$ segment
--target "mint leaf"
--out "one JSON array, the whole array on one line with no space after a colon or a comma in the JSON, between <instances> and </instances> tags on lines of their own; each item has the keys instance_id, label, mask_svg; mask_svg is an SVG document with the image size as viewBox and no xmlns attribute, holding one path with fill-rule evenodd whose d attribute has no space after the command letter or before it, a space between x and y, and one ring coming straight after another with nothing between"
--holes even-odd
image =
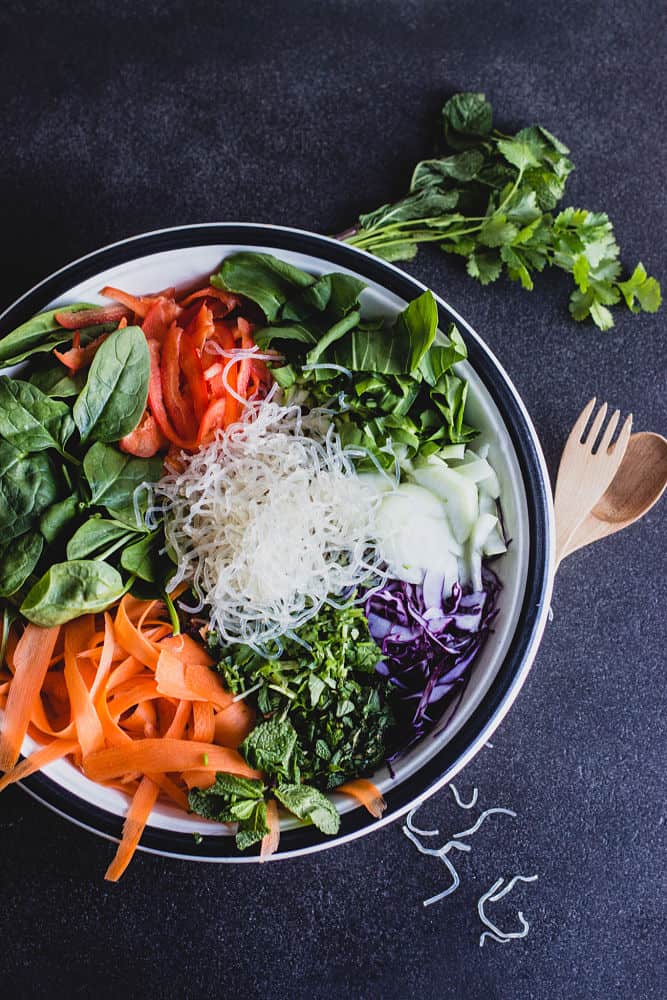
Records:
<instances>
[{"instance_id":1,"label":"mint leaf","mask_svg":"<svg viewBox=\"0 0 667 1000\"><path fill-rule=\"evenodd\" d=\"M302 784L281 784L275 790L275 796L284 807L299 818L305 821L309 820L322 832L329 835L334 835L338 832L340 825L340 816L331 802L316 788Z\"/></svg>"},{"instance_id":2,"label":"mint leaf","mask_svg":"<svg viewBox=\"0 0 667 1000\"><path fill-rule=\"evenodd\" d=\"M484 93L463 92L455 95L446 102L442 111L443 122L445 137L450 146L456 148L469 144L471 139L476 140L489 135L492 127L492 106L486 101Z\"/></svg>"},{"instance_id":3,"label":"mint leaf","mask_svg":"<svg viewBox=\"0 0 667 1000\"><path fill-rule=\"evenodd\" d=\"M290 722L272 719L256 726L238 749L251 767L261 771L268 777L292 777L294 772L292 760L297 744L297 733Z\"/></svg>"}]
</instances>

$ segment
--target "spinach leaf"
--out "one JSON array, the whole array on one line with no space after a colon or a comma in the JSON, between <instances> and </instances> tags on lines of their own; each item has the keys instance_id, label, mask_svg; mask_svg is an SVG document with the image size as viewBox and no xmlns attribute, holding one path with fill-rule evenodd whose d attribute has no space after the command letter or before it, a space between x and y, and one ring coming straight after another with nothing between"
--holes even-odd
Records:
<instances>
[{"instance_id":1,"label":"spinach leaf","mask_svg":"<svg viewBox=\"0 0 667 1000\"><path fill-rule=\"evenodd\" d=\"M366 286L364 282L353 276L332 271L320 277L307 287L299 292L296 297L285 304L280 313L282 320L291 321L302 321L318 313L327 313L330 323L336 322L358 306L360 294Z\"/></svg>"},{"instance_id":2,"label":"spinach leaf","mask_svg":"<svg viewBox=\"0 0 667 1000\"><path fill-rule=\"evenodd\" d=\"M104 562L81 560L74 560L52 565L40 580L32 587L20 608L21 613L32 623L46 627L63 624L83 614L101 612L122 596L126 589L119 572Z\"/></svg>"},{"instance_id":3,"label":"spinach leaf","mask_svg":"<svg viewBox=\"0 0 667 1000\"><path fill-rule=\"evenodd\" d=\"M48 543L52 543L74 519L79 512L80 501L76 495L71 495L53 504L42 514L39 523L39 528L42 535Z\"/></svg>"},{"instance_id":4,"label":"spinach leaf","mask_svg":"<svg viewBox=\"0 0 667 1000\"><path fill-rule=\"evenodd\" d=\"M359 323L360 319L360 312L356 310L350 313L339 320L331 327L327 331L321 338L315 347L309 351L306 358L307 364L313 365L319 362L322 356L330 346L343 338L349 331L354 329Z\"/></svg>"},{"instance_id":5,"label":"spinach leaf","mask_svg":"<svg viewBox=\"0 0 667 1000\"><path fill-rule=\"evenodd\" d=\"M120 560L121 566L129 573L149 583L154 583L159 579L162 560L160 552L163 535L161 531L154 531L123 549Z\"/></svg>"},{"instance_id":6,"label":"spinach leaf","mask_svg":"<svg viewBox=\"0 0 667 1000\"><path fill-rule=\"evenodd\" d=\"M100 558L99 554L110 547L115 547L119 541L122 545L127 541L136 537L137 532L125 525L113 520L107 520L96 514L91 517L78 528L68 543L66 551L68 559L73 560L87 559L94 556Z\"/></svg>"},{"instance_id":7,"label":"spinach leaf","mask_svg":"<svg viewBox=\"0 0 667 1000\"><path fill-rule=\"evenodd\" d=\"M292 813L302 820L309 820L322 832L329 835L334 835L338 832L340 825L340 817L334 805L316 788L303 784L296 784L282 783L275 788L275 798Z\"/></svg>"},{"instance_id":8,"label":"spinach leaf","mask_svg":"<svg viewBox=\"0 0 667 1000\"><path fill-rule=\"evenodd\" d=\"M138 326L115 330L100 347L92 362L86 383L74 405L73 415L83 443L91 438L96 441L111 442L116 441L132 431L139 423L147 402L150 366L148 347L144 333Z\"/></svg>"},{"instance_id":9,"label":"spinach leaf","mask_svg":"<svg viewBox=\"0 0 667 1000\"><path fill-rule=\"evenodd\" d=\"M85 372L70 373L59 363L37 369L29 376L28 381L49 397L62 399L75 397L79 395L85 383Z\"/></svg>"},{"instance_id":10,"label":"spinach leaf","mask_svg":"<svg viewBox=\"0 0 667 1000\"><path fill-rule=\"evenodd\" d=\"M290 722L271 719L255 727L238 749L251 767L262 771L272 777L276 776L288 778L294 776L293 760L298 738L296 731Z\"/></svg>"},{"instance_id":11,"label":"spinach leaf","mask_svg":"<svg viewBox=\"0 0 667 1000\"><path fill-rule=\"evenodd\" d=\"M436 335L438 320L438 310L433 294L427 290L408 304L398 317L392 333L392 338L403 342L407 341L410 345L409 371L415 373L418 369L422 360L430 348Z\"/></svg>"},{"instance_id":12,"label":"spinach leaf","mask_svg":"<svg viewBox=\"0 0 667 1000\"><path fill-rule=\"evenodd\" d=\"M98 441L87 452L83 460L83 470L91 492L91 504L103 506L114 516L115 512L122 511L135 529L141 530L141 526L137 525L133 510L133 499L135 491L144 482L152 483L160 478L162 467L162 458L158 456L147 459L139 458L126 454L111 446Z\"/></svg>"},{"instance_id":13,"label":"spinach leaf","mask_svg":"<svg viewBox=\"0 0 667 1000\"><path fill-rule=\"evenodd\" d=\"M58 489L53 469L48 457L44 452L27 456L6 442L0 440L0 519L3 541L7 541L21 534L30 528L41 513L57 499Z\"/></svg>"},{"instance_id":14,"label":"spinach leaf","mask_svg":"<svg viewBox=\"0 0 667 1000\"><path fill-rule=\"evenodd\" d=\"M43 546L43 538L36 532L29 532L0 546L0 597L7 597L13 594L23 586L35 567L40 557Z\"/></svg>"},{"instance_id":15,"label":"spinach leaf","mask_svg":"<svg viewBox=\"0 0 667 1000\"><path fill-rule=\"evenodd\" d=\"M249 298L261 308L270 323L276 319L283 305L294 295L297 290L314 284L315 280L311 275L271 255L261 253L241 252L228 257L223 261L218 274L211 276L211 283L215 286Z\"/></svg>"},{"instance_id":16,"label":"spinach leaf","mask_svg":"<svg viewBox=\"0 0 667 1000\"><path fill-rule=\"evenodd\" d=\"M62 311L66 307L61 306L55 309L37 315L0 339L0 366L8 366L20 362L31 354L50 350L59 344L72 340L72 331L59 326L55 318L55 314ZM96 307L85 303L79 303L66 308L71 309L90 309Z\"/></svg>"},{"instance_id":17,"label":"spinach leaf","mask_svg":"<svg viewBox=\"0 0 667 1000\"><path fill-rule=\"evenodd\" d=\"M7 377L0 377L0 437L24 452L36 452L53 448L67 457L64 449L75 428L68 405L50 398L35 386L27 382Z\"/></svg>"}]
</instances>

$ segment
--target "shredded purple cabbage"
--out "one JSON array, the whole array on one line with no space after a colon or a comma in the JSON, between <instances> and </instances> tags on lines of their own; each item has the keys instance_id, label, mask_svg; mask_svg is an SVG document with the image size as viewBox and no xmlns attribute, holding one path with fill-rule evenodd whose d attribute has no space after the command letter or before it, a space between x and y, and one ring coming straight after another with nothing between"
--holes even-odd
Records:
<instances>
[{"instance_id":1,"label":"shredded purple cabbage","mask_svg":"<svg viewBox=\"0 0 667 1000\"><path fill-rule=\"evenodd\" d=\"M497 575L485 565L482 569L483 590L476 592L466 592L456 583L449 597L443 595L444 576L428 571L421 586L393 579L367 597L365 611L371 635L381 648L384 657L375 668L392 683L406 709L407 744L389 759L394 760L423 736L430 725L435 721L433 705L439 717L446 713L448 722L463 693L471 665L490 632L492 623L498 612L497 599L502 586Z\"/></svg>"}]
</instances>

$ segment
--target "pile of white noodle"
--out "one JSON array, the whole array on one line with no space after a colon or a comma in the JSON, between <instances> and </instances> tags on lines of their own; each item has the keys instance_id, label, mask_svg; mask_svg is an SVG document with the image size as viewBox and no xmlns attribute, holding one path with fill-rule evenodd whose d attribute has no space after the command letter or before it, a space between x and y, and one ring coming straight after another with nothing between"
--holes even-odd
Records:
<instances>
[{"instance_id":1,"label":"pile of white noodle","mask_svg":"<svg viewBox=\"0 0 667 1000\"><path fill-rule=\"evenodd\" d=\"M154 488L154 508L164 512L166 540L179 566L169 587L188 581L199 599L199 611L206 605L211 627L227 642L242 642L265 654L280 637L302 626L335 594L345 598L360 585L377 585L386 578L374 540L374 519L382 495L356 474L350 449L344 448L329 416L315 410L306 416L298 406L286 407L270 400L248 406L244 418L191 456L183 455L183 469L163 477Z\"/></svg>"}]
</instances>

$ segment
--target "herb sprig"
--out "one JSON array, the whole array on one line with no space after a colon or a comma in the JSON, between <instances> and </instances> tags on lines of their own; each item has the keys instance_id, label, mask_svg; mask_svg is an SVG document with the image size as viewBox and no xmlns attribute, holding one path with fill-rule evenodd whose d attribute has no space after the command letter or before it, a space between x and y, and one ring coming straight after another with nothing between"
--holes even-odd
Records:
<instances>
[{"instance_id":1,"label":"herb sprig","mask_svg":"<svg viewBox=\"0 0 667 1000\"><path fill-rule=\"evenodd\" d=\"M656 312L661 303L660 285L639 262L628 279L621 280L620 250L607 214L571 207L553 214L563 196L567 179L574 167L568 157L569 149L545 128L533 125L509 136L493 129L492 107L481 93L458 93L446 102L442 110L443 155L417 163L407 196L360 216L358 226L339 235L341 239L391 261L412 259L421 243L434 242L445 252L465 257L467 273L485 286L503 274L532 291L534 274L552 265L572 275L575 285L568 308L578 322L589 317L603 331L615 325L610 308L623 300L632 312Z\"/></svg>"}]
</instances>

